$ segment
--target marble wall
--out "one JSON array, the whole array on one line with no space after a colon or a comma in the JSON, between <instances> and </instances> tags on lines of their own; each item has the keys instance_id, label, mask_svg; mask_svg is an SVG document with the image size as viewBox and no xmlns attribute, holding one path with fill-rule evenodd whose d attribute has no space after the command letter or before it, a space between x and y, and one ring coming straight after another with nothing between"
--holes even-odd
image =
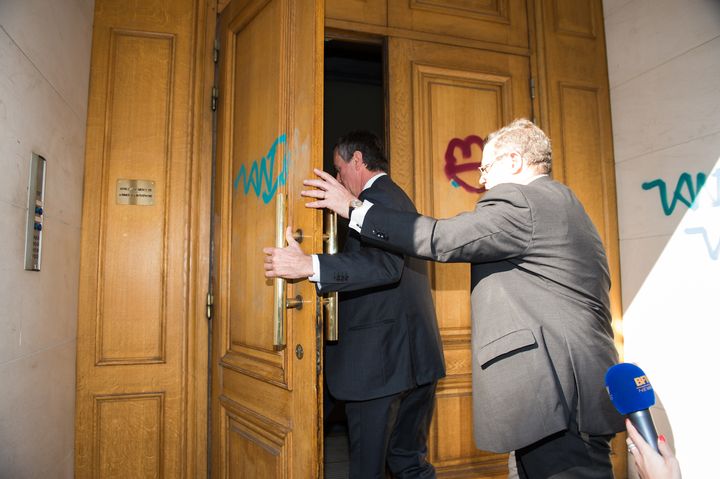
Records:
<instances>
[{"instance_id":1,"label":"marble wall","mask_svg":"<svg viewBox=\"0 0 720 479\"><path fill-rule=\"evenodd\" d=\"M715 0L604 0L604 5L617 184L626 361L635 362L649 375L659 401L653 412L658 430L668 436L676 449L686 479L710 477L715 469L712 434L720 425L720 412L704 402L720 390L713 379L719 313L717 298L720 291L720 2Z\"/></svg>"},{"instance_id":2,"label":"marble wall","mask_svg":"<svg viewBox=\"0 0 720 479\"><path fill-rule=\"evenodd\" d=\"M84 151L93 9L94 0L1 0L0 5L0 235L3 239L0 251L0 403L0 478L73 478L73 462L76 328ZM44 234L41 272L24 271L24 250L29 169L33 151L47 159Z\"/></svg>"},{"instance_id":3,"label":"marble wall","mask_svg":"<svg viewBox=\"0 0 720 479\"><path fill-rule=\"evenodd\" d=\"M618 195L626 360L636 362L648 373L661 402L653 412L659 428L676 447L686 479L706 477L714 468L711 433L720 425L720 415L698 400L718 392L714 377L720 271L720 2L711 0L604 0ZM4 241L0 253L0 462L0 477L72 477L77 297L82 183L93 0L1 0L0 5L0 235ZM42 272L24 272L23 260L29 166L32 151L47 158L46 211Z\"/></svg>"}]
</instances>

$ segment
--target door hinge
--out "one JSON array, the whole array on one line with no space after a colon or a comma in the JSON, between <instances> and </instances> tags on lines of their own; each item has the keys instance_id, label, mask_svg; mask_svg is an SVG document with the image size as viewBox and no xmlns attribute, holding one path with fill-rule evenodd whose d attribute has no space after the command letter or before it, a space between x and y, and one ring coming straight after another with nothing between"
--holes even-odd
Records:
<instances>
[{"instance_id":1,"label":"door hinge","mask_svg":"<svg viewBox=\"0 0 720 479\"><path fill-rule=\"evenodd\" d=\"M211 321L213 314L213 309L214 299L212 294L208 292L206 299L206 318Z\"/></svg>"},{"instance_id":2,"label":"door hinge","mask_svg":"<svg viewBox=\"0 0 720 479\"><path fill-rule=\"evenodd\" d=\"M211 96L211 109L212 111L216 111L217 109L218 95L218 88L215 86L213 86Z\"/></svg>"},{"instance_id":3,"label":"door hinge","mask_svg":"<svg viewBox=\"0 0 720 479\"><path fill-rule=\"evenodd\" d=\"M535 90L535 82L534 78L530 78L530 98L534 100L536 95Z\"/></svg>"},{"instance_id":4,"label":"door hinge","mask_svg":"<svg viewBox=\"0 0 720 479\"><path fill-rule=\"evenodd\" d=\"M220 49L219 41L217 38L214 43L213 54L213 61L214 63L218 63L219 59Z\"/></svg>"}]
</instances>

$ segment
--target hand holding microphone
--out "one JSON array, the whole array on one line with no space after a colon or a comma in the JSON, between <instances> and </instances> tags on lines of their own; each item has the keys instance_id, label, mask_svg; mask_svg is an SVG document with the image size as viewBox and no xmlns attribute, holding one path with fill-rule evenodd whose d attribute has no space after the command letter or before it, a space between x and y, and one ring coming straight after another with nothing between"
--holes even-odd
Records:
<instances>
[{"instance_id":1,"label":"hand holding microphone","mask_svg":"<svg viewBox=\"0 0 720 479\"><path fill-rule=\"evenodd\" d=\"M658 452L658 437L649 408L655 404L655 397L653 389L645 373L636 365L628 363L620 363L609 368L605 377L606 386L612 402L618 411L627 417L643 438L654 450Z\"/></svg>"},{"instance_id":2,"label":"hand holding microphone","mask_svg":"<svg viewBox=\"0 0 720 479\"><path fill-rule=\"evenodd\" d=\"M660 437L660 444L649 410L655 403L654 391L646 375L638 366L628 363L621 363L611 367L607 372L605 379L606 385L610 398L617 410L627 418L626 422L628 433L628 447L634 458L637 469L641 479L682 479L679 464L670 447L665 441L664 437Z\"/></svg>"},{"instance_id":3,"label":"hand holding microphone","mask_svg":"<svg viewBox=\"0 0 720 479\"><path fill-rule=\"evenodd\" d=\"M659 450L659 454L655 452L634 427L630 421L626 419L626 424L628 435L627 441L630 452L634 458L637 471L641 479L682 479L679 463L662 434L659 438L658 444Z\"/></svg>"}]
</instances>

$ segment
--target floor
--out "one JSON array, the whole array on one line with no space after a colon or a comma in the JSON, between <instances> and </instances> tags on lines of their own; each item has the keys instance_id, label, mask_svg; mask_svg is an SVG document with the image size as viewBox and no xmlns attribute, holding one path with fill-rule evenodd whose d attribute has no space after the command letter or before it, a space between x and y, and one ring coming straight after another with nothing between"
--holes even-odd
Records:
<instances>
[{"instance_id":1,"label":"floor","mask_svg":"<svg viewBox=\"0 0 720 479\"><path fill-rule=\"evenodd\" d=\"M324 458L325 469L324 479L346 479L349 477L348 446L348 441L346 428L337 425L325 436L325 453Z\"/></svg>"}]
</instances>

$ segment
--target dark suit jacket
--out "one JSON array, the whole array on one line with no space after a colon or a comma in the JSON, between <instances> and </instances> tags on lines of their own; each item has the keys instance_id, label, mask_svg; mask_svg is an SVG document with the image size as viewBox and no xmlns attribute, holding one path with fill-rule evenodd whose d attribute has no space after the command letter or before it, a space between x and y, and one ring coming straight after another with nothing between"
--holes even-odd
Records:
<instances>
[{"instance_id":1,"label":"dark suit jacket","mask_svg":"<svg viewBox=\"0 0 720 479\"><path fill-rule=\"evenodd\" d=\"M443 352L424 261L389 252L366 244L354 230L350 230L342 252L335 255L319 255L320 273L319 293L339 291L339 340L335 343L327 343L325 349L325 377L331 394L339 400L366 400L389 395L438 380L445 375ZM414 205L404 192L387 176L382 176L361 194L361 198L402 211L415 212Z\"/></svg>"},{"instance_id":2,"label":"dark suit jacket","mask_svg":"<svg viewBox=\"0 0 720 479\"><path fill-rule=\"evenodd\" d=\"M395 211L379 205L370 208L362 227L362 236L399 251L438 261L471 263L474 433L477 446L484 450L503 452L520 448L568 427L571 408L575 412L580 431L592 434L610 434L624 429L623 421L612 405L604 388L604 374L618 359L613 342L608 294L610 282L605 253L597 231L576 197L566 186L542 176L528 185L501 184L486 193L474 210L449 219L441 220Z\"/></svg>"}]
</instances>

